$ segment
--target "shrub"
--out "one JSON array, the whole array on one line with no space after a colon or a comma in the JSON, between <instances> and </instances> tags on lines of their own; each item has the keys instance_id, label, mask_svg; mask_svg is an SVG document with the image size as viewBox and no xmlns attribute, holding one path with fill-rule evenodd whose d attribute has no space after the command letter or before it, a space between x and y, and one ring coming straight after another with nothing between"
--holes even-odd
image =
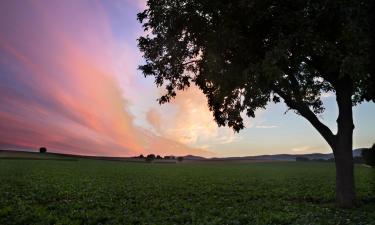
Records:
<instances>
[{"instance_id":1,"label":"shrub","mask_svg":"<svg viewBox=\"0 0 375 225\"><path fill-rule=\"evenodd\" d=\"M47 152L47 148L45 147L40 147L39 152L42 153L46 153Z\"/></svg>"},{"instance_id":2,"label":"shrub","mask_svg":"<svg viewBox=\"0 0 375 225\"><path fill-rule=\"evenodd\" d=\"M179 157L177 157L177 161L182 162L183 161L183 157L181 156Z\"/></svg>"},{"instance_id":3,"label":"shrub","mask_svg":"<svg viewBox=\"0 0 375 225\"><path fill-rule=\"evenodd\" d=\"M162 159L162 158L159 154L158 156L157 154L156 159Z\"/></svg>"}]
</instances>

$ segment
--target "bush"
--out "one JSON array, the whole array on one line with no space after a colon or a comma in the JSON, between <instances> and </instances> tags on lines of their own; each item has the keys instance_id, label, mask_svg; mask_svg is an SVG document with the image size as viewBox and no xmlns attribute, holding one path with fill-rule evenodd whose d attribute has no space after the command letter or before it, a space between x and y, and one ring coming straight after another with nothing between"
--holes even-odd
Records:
<instances>
[{"instance_id":1,"label":"bush","mask_svg":"<svg viewBox=\"0 0 375 225\"><path fill-rule=\"evenodd\" d=\"M371 148L367 149L363 149L361 153L362 154L362 158L364 159L365 164L369 165L373 167L375 167L375 144L373 144L373 146Z\"/></svg>"},{"instance_id":2,"label":"bush","mask_svg":"<svg viewBox=\"0 0 375 225\"><path fill-rule=\"evenodd\" d=\"M140 157L137 157L143 159L144 157L144 155L142 154L138 156Z\"/></svg>"},{"instance_id":3,"label":"bush","mask_svg":"<svg viewBox=\"0 0 375 225\"><path fill-rule=\"evenodd\" d=\"M46 153L47 152L47 148L45 147L40 147L39 152L42 153Z\"/></svg>"},{"instance_id":4,"label":"bush","mask_svg":"<svg viewBox=\"0 0 375 225\"><path fill-rule=\"evenodd\" d=\"M158 156L157 154L156 159L162 159L162 158L159 154Z\"/></svg>"},{"instance_id":5,"label":"bush","mask_svg":"<svg viewBox=\"0 0 375 225\"><path fill-rule=\"evenodd\" d=\"M181 156L179 157L177 157L177 161L182 162L183 161L183 157Z\"/></svg>"}]
</instances>

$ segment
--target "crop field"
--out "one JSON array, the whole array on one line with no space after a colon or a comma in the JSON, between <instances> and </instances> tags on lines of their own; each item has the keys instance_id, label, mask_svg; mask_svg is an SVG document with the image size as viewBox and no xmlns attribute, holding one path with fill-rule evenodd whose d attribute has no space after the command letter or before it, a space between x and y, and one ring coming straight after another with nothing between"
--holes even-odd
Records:
<instances>
[{"instance_id":1,"label":"crop field","mask_svg":"<svg viewBox=\"0 0 375 225\"><path fill-rule=\"evenodd\" d=\"M13 159L0 159L0 225L25 224L145 224L153 225L190 224L202 225L206 224L229 225L256 224L336 225L344 224L367 225L375 225L375 173L373 169L362 166L356 166L356 183L359 202L356 209L339 209L334 207L334 163L298 163L294 162L284 163L251 163L243 164L237 163L175 164L133 163L87 159L67 160L47 160Z\"/></svg>"}]
</instances>

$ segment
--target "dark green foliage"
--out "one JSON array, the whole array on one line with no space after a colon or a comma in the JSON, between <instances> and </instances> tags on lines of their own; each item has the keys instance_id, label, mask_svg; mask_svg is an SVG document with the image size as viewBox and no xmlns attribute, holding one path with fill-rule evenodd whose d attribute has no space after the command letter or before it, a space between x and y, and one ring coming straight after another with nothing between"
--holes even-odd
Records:
<instances>
[{"instance_id":1,"label":"dark green foliage","mask_svg":"<svg viewBox=\"0 0 375 225\"><path fill-rule=\"evenodd\" d=\"M375 167L375 143L372 147L372 148L367 149L363 149L362 152L362 156L366 164L371 166L374 167Z\"/></svg>"},{"instance_id":2,"label":"dark green foliage","mask_svg":"<svg viewBox=\"0 0 375 225\"><path fill-rule=\"evenodd\" d=\"M47 151L46 147L41 147L39 150L40 153L46 153Z\"/></svg>"},{"instance_id":3,"label":"dark green foliage","mask_svg":"<svg viewBox=\"0 0 375 225\"><path fill-rule=\"evenodd\" d=\"M0 160L0 225L22 225L29 224L38 225L57 224L76 225L80 224L91 225L103 224L140 225L192 224L207 225L288 225L373 225L375 220L374 189L373 169L361 166L355 167L360 207L348 210L334 208L334 163L263 163L241 164L179 164L167 165L140 163L131 163L95 160L62 161L50 160Z\"/></svg>"},{"instance_id":4,"label":"dark green foliage","mask_svg":"<svg viewBox=\"0 0 375 225\"><path fill-rule=\"evenodd\" d=\"M238 131L244 127L241 112L245 111L247 116L254 117L256 108L265 108L269 101L279 102L281 97L289 107L305 117L321 113L324 109L320 96L329 91L345 91L351 93L354 105L364 100L375 100L375 77L371 68L374 60L370 50L372 42L370 19L373 1L357 0L335 0L331 1L309 0L264 1L260 0L238 0L234 1L220 0L148 0L148 9L138 14L138 18L148 34L138 39L139 47L147 62L139 67L145 76L154 76L156 85L165 87L167 92L159 99L160 103L167 102L176 95L176 91L185 89L191 82L197 85L208 98L208 104L219 126L227 125Z\"/></svg>"}]
</instances>

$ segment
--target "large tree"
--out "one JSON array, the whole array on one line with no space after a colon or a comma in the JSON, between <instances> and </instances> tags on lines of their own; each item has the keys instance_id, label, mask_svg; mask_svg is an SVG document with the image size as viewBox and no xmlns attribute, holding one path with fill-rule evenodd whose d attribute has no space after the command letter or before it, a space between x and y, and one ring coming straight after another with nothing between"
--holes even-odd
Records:
<instances>
[{"instance_id":1,"label":"large tree","mask_svg":"<svg viewBox=\"0 0 375 225\"><path fill-rule=\"evenodd\" d=\"M146 34L138 39L139 47L145 59L145 64L139 67L145 76L154 76L156 85L166 88L166 92L159 100L161 104L167 102L176 95L176 91L185 89L192 83L198 86L207 97L209 107L218 125L232 127L236 132L244 128L242 112L246 112L247 116L254 117L257 109L266 107L269 102L277 103L282 100L289 108L308 120L328 143L334 152L336 167L336 199L339 206L350 207L355 203L355 190L353 170L352 143L354 130L352 107L361 101L375 101L375 78L371 65L373 57L370 51L373 38L370 15L373 4L371 0L334 0L330 1L310 0L148 0L146 10L138 14L138 19L143 25ZM335 135L317 116L325 110L321 99L323 93L335 93L338 107L337 130Z\"/></svg>"}]
</instances>

